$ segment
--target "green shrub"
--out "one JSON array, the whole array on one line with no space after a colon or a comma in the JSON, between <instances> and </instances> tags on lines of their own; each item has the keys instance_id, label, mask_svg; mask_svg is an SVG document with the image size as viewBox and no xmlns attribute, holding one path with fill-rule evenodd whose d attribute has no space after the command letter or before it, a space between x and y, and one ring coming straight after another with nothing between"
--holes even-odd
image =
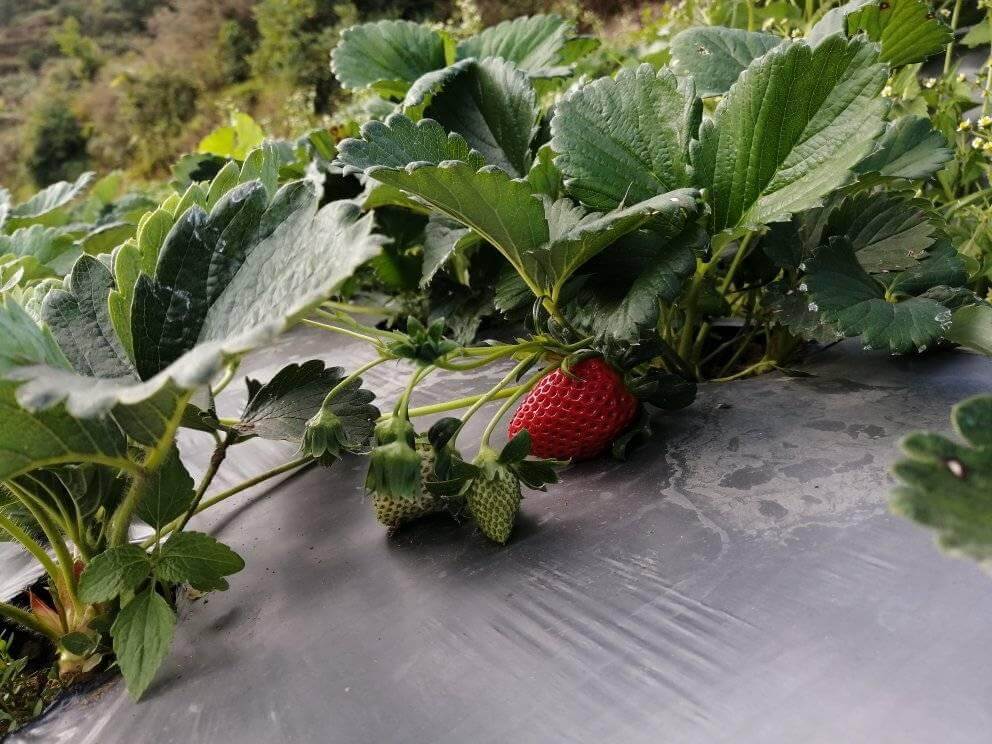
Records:
<instances>
[{"instance_id":1,"label":"green shrub","mask_svg":"<svg viewBox=\"0 0 992 744\"><path fill-rule=\"evenodd\" d=\"M62 180L73 180L88 167L87 138L77 117L65 101L58 98L38 109L29 120L27 138L31 144L27 161L27 169L33 181L40 187Z\"/></svg>"}]
</instances>

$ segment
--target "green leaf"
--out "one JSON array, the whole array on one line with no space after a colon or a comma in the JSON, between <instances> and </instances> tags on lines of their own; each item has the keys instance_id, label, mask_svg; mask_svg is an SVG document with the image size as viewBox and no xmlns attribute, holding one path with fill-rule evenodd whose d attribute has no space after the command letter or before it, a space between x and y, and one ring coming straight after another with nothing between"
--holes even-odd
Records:
<instances>
[{"instance_id":1,"label":"green leaf","mask_svg":"<svg viewBox=\"0 0 992 744\"><path fill-rule=\"evenodd\" d=\"M101 225L88 232L78 243L83 253L94 256L109 252L134 235L136 230L136 225L124 222L115 222Z\"/></svg>"},{"instance_id":2,"label":"green leaf","mask_svg":"<svg viewBox=\"0 0 992 744\"><path fill-rule=\"evenodd\" d=\"M417 196L436 210L470 228L501 251L518 272L525 273L525 257L547 243L549 234L542 203L532 195L526 182L514 180L503 171L496 169L479 169L485 164L475 152L471 153L461 136L447 136L436 122L425 120L415 124L402 115L392 115L384 123L373 122L363 127L363 140L346 140L340 144L340 158L346 165L363 170L367 176Z\"/></svg>"},{"instance_id":3,"label":"green leaf","mask_svg":"<svg viewBox=\"0 0 992 744\"><path fill-rule=\"evenodd\" d=\"M197 148L199 153L208 153L243 161L251 150L260 146L265 138L264 131L250 115L240 112L235 112L231 117L230 125L217 128L201 140Z\"/></svg>"},{"instance_id":4,"label":"green leaf","mask_svg":"<svg viewBox=\"0 0 992 744\"><path fill-rule=\"evenodd\" d=\"M108 296L114 284L110 271L93 256L83 255L75 264L62 289L54 289L47 294L42 306L42 319L51 329L58 344L77 371L83 374L106 377L134 377L135 371L125 350L115 331L111 320Z\"/></svg>"},{"instance_id":5,"label":"green leaf","mask_svg":"<svg viewBox=\"0 0 992 744\"><path fill-rule=\"evenodd\" d=\"M877 144L876 151L857 164L855 171L860 174L876 173L885 177L916 180L929 178L953 158L953 152L942 134L934 129L926 116L904 116L889 124Z\"/></svg>"},{"instance_id":6,"label":"green leaf","mask_svg":"<svg viewBox=\"0 0 992 744\"><path fill-rule=\"evenodd\" d=\"M27 201L11 208L8 213L8 224L17 227L29 224L40 219L71 202L82 194L89 186L95 176L94 172L86 172L73 182L61 181L47 187L33 196Z\"/></svg>"},{"instance_id":7,"label":"green leaf","mask_svg":"<svg viewBox=\"0 0 992 744\"><path fill-rule=\"evenodd\" d=\"M253 380L248 381L250 397L240 421L234 428L242 435L300 443L309 420L317 414L324 404L325 398L346 376L341 367L325 368L322 360L311 360L302 364L290 364L279 371L269 382L264 385ZM358 448L370 441L379 412L371 403L375 395L361 386L361 379L353 381L336 393L328 405L343 425L345 440Z\"/></svg>"},{"instance_id":8,"label":"green leaf","mask_svg":"<svg viewBox=\"0 0 992 744\"><path fill-rule=\"evenodd\" d=\"M823 197L852 179L851 169L872 150L874 139L882 128L887 101L879 95L887 77L887 67L879 62L873 45L859 39L848 41L833 35L814 49L802 41L778 46L751 64L717 107L712 119L702 123L699 145L692 148L697 185L708 190L714 232L740 228L752 229L820 204Z\"/></svg>"},{"instance_id":9,"label":"green leaf","mask_svg":"<svg viewBox=\"0 0 992 744\"><path fill-rule=\"evenodd\" d=\"M835 327L825 321L818 308L811 310L809 300L806 294L792 289L780 283L775 283L766 290L766 301L774 322L788 329L791 334L803 340L826 344L834 342L844 337Z\"/></svg>"},{"instance_id":10,"label":"green leaf","mask_svg":"<svg viewBox=\"0 0 992 744\"><path fill-rule=\"evenodd\" d=\"M953 313L951 326L946 335L947 340L988 356L992 356L992 306L984 304L966 306L958 309Z\"/></svg>"},{"instance_id":11,"label":"green leaf","mask_svg":"<svg viewBox=\"0 0 992 744\"><path fill-rule=\"evenodd\" d=\"M555 154L551 147L550 143L546 143L538 149L536 158L526 178L533 194L547 196L552 199L559 199L563 194L563 176L554 161Z\"/></svg>"},{"instance_id":12,"label":"green leaf","mask_svg":"<svg viewBox=\"0 0 992 744\"><path fill-rule=\"evenodd\" d=\"M111 548L95 556L86 567L80 577L79 586L79 597L83 602L92 603L108 602L126 592L133 592L151 573L152 564L146 551L137 545L129 544Z\"/></svg>"},{"instance_id":13,"label":"green leaf","mask_svg":"<svg viewBox=\"0 0 992 744\"><path fill-rule=\"evenodd\" d=\"M820 243L827 243L830 237L843 236L849 240L862 267L869 273L876 273L907 269L915 266L937 239L939 230L930 202L924 199L911 199L896 193L874 193L862 192L846 198L830 212Z\"/></svg>"},{"instance_id":14,"label":"green leaf","mask_svg":"<svg viewBox=\"0 0 992 744\"><path fill-rule=\"evenodd\" d=\"M925 348L941 337L951 320L951 311L935 300L925 297L912 296L900 302L891 301L882 285L866 273L859 263L851 244L843 238L833 238L828 246L821 247L814 258L809 262L806 280L810 301L810 310L818 310L845 335L860 335L869 348L885 348L897 354Z\"/></svg>"},{"instance_id":15,"label":"green leaf","mask_svg":"<svg viewBox=\"0 0 992 744\"><path fill-rule=\"evenodd\" d=\"M243 559L229 548L208 535L196 532L181 532L172 534L162 547L156 566L156 575L162 580L174 583L188 583L192 588L201 591L227 590L228 584L224 577L241 571L245 565Z\"/></svg>"},{"instance_id":16,"label":"green leaf","mask_svg":"<svg viewBox=\"0 0 992 744\"><path fill-rule=\"evenodd\" d=\"M387 84L388 89L403 91L423 74L445 66L444 44L440 34L423 25L404 20L386 20L352 26L344 30L331 56L332 71L342 85L347 88L356 89Z\"/></svg>"},{"instance_id":17,"label":"green leaf","mask_svg":"<svg viewBox=\"0 0 992 744\"><path fill-rule=\"evenodd\" d=\"M117 425L109 419L80 421L67 414L63 406L56 406L40 412L31 413L20 405L15 395L16 384L4 380L0 385L0 479L6 479L40 468L61 464L91 460L119 467L126 467L126 442ZM45 367L28 369L52 369Z\"/></svg>"},{"instance_id":18,"label":"green leaf","mask_svg":"<svg viewBox=\"0 0 992 744\"><path fill-rule=\"evenodd\" d=\"M160 466L147 480L143 495L135 512L136 516L154 529L159 530L186 513L194 499L194 481L182 462L178 449L173 445Z\"/></svg>"},{"instance_id":19,"label":"green leaf","mask_svg":"<svg viewBox=\"0 0 992 744\"><path fill-rule=\"evenodd\" d=\"M971 27L962 39L960 43L967 47L972 48L992 43L992 26L987 22L983 23L978 23Z\"/></svg>"},{"instance_id":20,"label":"green leaf","mask_svg":"<svg viewBox=\"0 0 992 744\"><path fill-rule=\"evenodd\" d=\"M132 313L132 331L137 371L143 379L148 379L176 359L196 342L209 308L240 268L256 237L267 201L265 189L259 181L253 181L242 185L229 192L219 201L209 215L197 206L190 208L176 222L163 243L153 277L140 276L136 282Z\"/></svg>"},{"instance_id":21,"label":"green leaf","mask_svg":"<svg viewBox=\"0 0 992 744\"><path fill-rule=\"evenodd\" d=\"M567 200L546 203L545 207L549 226L550 242L548 252L537 253L534 257L543 270L545 288L552 289L555 297L560 288L584 263L623 236L641 227L650 220L654 231L664 236L677 235L697 213L696 192L691 189L681 189L654 197L625 208L614 210L605 214L587 213Z\"/></svg>"},{"instance_id":22,"label":"green leaf","mask_svg":"<svg viewBox=\"0 0 992 744\"><path fill-rule=\"evenodd\" d=\"M386 239L373 232L373 214L364 215L356 203L347 200L332 202L318 210L318 197L311 193L309 203L296 211L267 238L253 248L238 271L209 308L200 335L200 342L257 334L261 330L268 333L279 332L297 322L327 298L362 264L381 250Z\"/></svg>"},{"instance_id":23,"label":"green leaf","mask_svg":"<svg viewBox=\"0 0 992 744\"><path fill-rule=\"evenodd\" d=\"M699 95L703 97L724 95L752 61L785 41L782 37L771 34L717 26L689 28L675 35L671 42L672 66L677 73L693 77Z\"/></svg>"},{"instance_id":24,"label":"green leaf","mask_svg":"<svg viewBox=\"0 0 992 744\"><path fill-rule=\"evenodd\" d=\"M892 507L894 511L938 531L939 545L953 554L969 557L988 566L992 557L992 430L992 396L984 395L967 399L954 407L951 418L965 445L936 434L913 433L903 441L903 449L908 457L895 464L894 473L901 483L893 494Z\"/></svg>"},{"instance_id":25,"label":"green leaf","mask_svg":"<svg viewBox=\"0 0 992 744\"><path fill-rule=\"evenodd\" d=\"M559 103L551 124L552 138L551 147L559 155L554 162L564 175L567 191L594 209L613 209L622 204L635 203L689 184L689 143L699 126L701 108L694 95L692 81L687 78L678 79L667 67L657 72L647 64L631 69L621 70L615 79L602 78L578 88Z\"/></svg>"},{"instance_id":26,"label":"green leaf","mask_svg":"<svg viewBox=\"0 0 992 744\"><path fill-rule=\"evenodd\" d=\"M268 343L326 299L360 265L381 249L383 239L372 232L372 214L363 216L356 203L338 200L317 211L318 198L311 188L308 192L309 204L297 210L267 238L255 246L236 275L209 308L196 344L170 365L144 382L89 377L43 367L20 368L11 374L26 382L18 388L18 401L30 410L44 410L64 400L74 416L89 418L112 412L133 437L149 437L172 417L190 393L210 383L226 367L251 350Z\"/></svg>"},{"instance_id":27,"label":"green leaf","mask_svg":"<svg viewBox=\"0 0 992 744\"><path fill-rule=\"evenodd\" d=\"M482 240L476 233L457 222L441 215L431 215L424 232L422 273L421 286L427 286L439 270L457 252L479 244Z\"/></svg>"},{"instance_id":28,"label":"green leaf","mask_svg":"<svg viewBox=\"0 0 992 744\"><path fill-rule=\"evenodd\" d=\"M38 224L18 229L9 235L0 235L0 255L10 254L16 256L32 256L42 263L51 267L58 258L73 249L73 240L71 235L67 235L63 229L48 227Z\"/></svg>"},{"instance_id":29,"label":"green leaf","mask_svg":"<svg viewBox=\"0 0 992 744\"><path fill-rule=\"evenodd\" d=\"M530 143L537 130L539 110L534 89L526 75L507 62L499 59L489 59L479 62L469 62L461 67L459 74L448 80L441 91L435 94L425 112L426 116L437 121L447 130L461 135L469 146L481 154L489 164L497 166L517 177L526 175L531 165Z\"/></svg>"},{"instance_id":30,"label":"green leaf","mask_svg":"<svg viewBox=\"0 0 992 744\"><path fill-rule=\"evenodd\" d=\"M457 59L499 57L513 63L532 77L544 78L565 76L571 73L571 67L564 63L563 52L572 28L570 23L559 16L551 14L517 18L499 23L459 43L456 52Z\"/></svg>"},{"instance_id":31,"label":"green leaf","mask_svg":"<svg viewBox=\"0 0 992 744\"><path fill-rule=\"evenodd\" d=\"M0 356L0 376L4 375L13 368L28 365L46 365L68 369L72 367L49 329L40 327L11 297L0 297Z\"/></svg>"},{"instance_id":32,"label":"green leaf","mask_svg":"<svg viewBox=\"0 0 992 744\"><path fill-rule=\"evenodd\" d=\"M921 62L943 50L953 37L952 30L934 14L928 2L921 0L875 0L861 5L847 16L846 25L848 35L853 36L864 31L870 40L879 42L881 47L880 60L896 67L915 62Z\"/></svg>"},{"instance_id":33,"label":"green leaf","mask_svg":"<svg viewBox=\"0 0 992 744\"><path fill-rule=\"evenodd\" d=\"M660 302L673 303L681 294L685 281L696 269L696 248L705 244L707 235L701 229L693 227L676 236L660 234L649 229L635 232L619 240L590 262L586 268L591 278L584 282L585 275L577 277L583 284L574 301L569 306L569 318L577 325L607 339L634 341L640 336L641 330L657 323Z\"/></svg>"},{"instance_id":34,"label":"green leaf","mask_svg":"<svg viewBox=\"0 0 992 744\"><path fill-rule=\"evenodd\" d=\"M114 652L128 690L135 699L139 699L152 681L156 672L167 654L174 632L176 618L165 599L155 592L152 586L137 595L121 609L111 629Z\"/></svg>"},{"instance_id":35,"label":"green leaf","mask_svg":"<svg viewBox=\"0 0 992 744\"><path fill-rule=\"evenodd\" d=\"M350 138L343 140L339 145L339 160L346 166L385 183L390 184L376 174L386 170L406 170L408 165L420 167L427 165L440 165L448 161L464 161L476 171L486 165L484 158L470 148L464 138L455 133L449 134L434 120L422 120L416 123L409 118L400 114L391 114L384 122L372 121L363 125L360 139Z\"/></svg>"}]
</instances>

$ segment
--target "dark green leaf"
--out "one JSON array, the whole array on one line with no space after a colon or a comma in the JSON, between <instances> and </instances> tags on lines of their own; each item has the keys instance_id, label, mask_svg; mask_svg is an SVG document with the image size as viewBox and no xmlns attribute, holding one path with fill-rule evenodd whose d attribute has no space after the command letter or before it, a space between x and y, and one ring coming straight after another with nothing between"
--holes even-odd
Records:
<instances>
[{"instance_id":1,"label":"dark green leaf","mask_svg":"<svg viewBox=\"0 0 992 744\"><path fill-rule=\"evenodd\" d=\"M82 601L88 603L108 602L125 592L133 592L150 574L152 566L148 554L139 546L129 544L108 549L93 558L80 576L79 589L79 596Z\"/></svg>"},{"instance_id":2,"label":"dark green leaf","mask_svg":"<svg viewBox=\"0 0 992 744\"><path fill-rule=\"evenodd\" d=\"M699 144L692 149L696 183L708 191L714 232L738 228L755 228L820 204L823 197L852 179L852 169L872 150L875 137L881 132L887 102L879 95L888 75L886 66L878 62L875 46L861 39L848 41L833 35L814 49L803 41L780 45L753 62L718 106L712 118L702 124Z\"/></svg>"},{"instance_id":3,"label":"dark green leaf","mask_svg":"<svg viewBox=\"0 0 992 744\"><path fill-rule=\"evenodd\" d=\"M111 629L114 651L128 690L135 699L139 699L152 681L156 672L167 654L173 636L176 618L168 603L150 587L137 595L121 609Z\"/></svg>"},{"instance_id":4,"label":"dark green leaf","mask_svg":"<svg viewBox=\"0 0 992 744\"><path fill-rule=\"evenodd\" d=\"M309 420L315 416L325 403L325 396L346 377L341 367L325 368L322 360L311 360L301 365L291 364L281 370L266 384L255 383L250 386L251 395L239 424L235 427L240 434L300 443ZM378 410L370 404L375 395L362 387L359 378L337 392L328 405L343 425L345 441L357 447L369 441Z\"/></svg>"},{"instance_id":5,"label":"dark green leaf","mask_svg":"<svg viewBox=\"0 0 992 744\"><path fill-rule=\"evenodd\" d=\"M559 155L554 162L563 173L567 190L584 203L596 209L612 209L624 204L635 203L689 184L688 166L690 141L699 126L701 108L694 96L691 78L678 79L668 68L657 71L645 64L633 69L622 69L615 78L601 78L576 90L559 103L551 123L552 136L551 147Z\"/></svg>"},{"instance_id":6,"label":"dark green leaf","mask_svg":"<svg viewBox=\"0 0 992 744\"><path fill-rule=\"evenodd\" d=\"M109 270L95 258L84 254L75 264L62 289L54 289L46 296L42 308L42 317L53 332L56 340L77 371L83 374L106 377L134 377L135 370L113 327L108 302L109 295L114 286L113 278Z\"/></svg>"},{"instance_id":7,"label":"dark green leaf","mask_svg":"<svg viewBox=\"0 0 992 744\"><path fill-rule=\"evenodd\" d=\"M828 246L823 246L809 263L806 281L809 288L810 310L818 310L845 335L860 335L869 348L886 348L897 354L925 348L943 335L951 320L951 311L935 300L914 296L900 302L887 295L884 287L862 269L849 242L835 237Z\"/></svg>"},{"instance_id":8,"label":"dark green leaf","mask_svg":"<svg viewBox=\"0 0 992 744\"><path fill-rule=\"evenodd\" d=\"M156 574L160 579L173 583L188 583L192 588L201 591L227 590L228 584L224 577L241 571L245 565L243 559L229 548L208 535L196 532L179 532L172 535L163 545L156 564Z\"/></svg>"},{"instance_id":9,"label":"dark green leaf","mask_svg":"<svg viewBox=\"0 0 992 744\"><path fill-rule=\"evenodd\" d=\"M915 180L929 178L942 168L954 155L944 136L933 128L929 120L921 116L904 116L889 124L877 144L876 150L857 165L855 169L858 174L877 173L885 177Z\"/></svg>"},{"instance_id":10,"label":"dark green leaf","mask_svg":"<svg viewBox=\"0 0 992 744\"><path fill-rule=\"evenodd\" d=\"M942 51L953 38L952 30L934 14L929 3L924 0L874 0L863 4L859 2L859 6L846 17L846 30L850 37L864 31L872 41L880 42L881 50L880 59L894 67L916 62L921 62L929 57Z\"/></svg>"},{"instance_id":11,"label":"dark green leaf","mask_svg":"<svg viewBox=\"0 0 992 744\"><path fill-rule=\"evenodd\" d=\"M671 43L672 67L680 74L690 76L694 79L698 95L707 97L725 94L750 63L784 41L782 37L771 34L717 26L691 28L676 34Z\"/></svg>"},{"instance_id":12,"label":"dark green leaf","mask_svg":"<svg viewBox=\"0 0 992 744\"><path fill-rule=\"evenodd\" d=\"M870 273L907 269L916 265L934 243L939 233L939 226L931 204L923 199L911 199L899 194L873 193L862 192L848 197L830 211L821 239L823 244L836 235L846 237L851 243L863 268Z\"/></svg>"},{"instance_id":13,"label":"dark green leaf","mask_svg":"<svg viewBox=\"0 0 992 744\"><path fill-rule=\"evenodd\" d=\"M442 90L434 95L425 112L426 116L439 122L446 130L457 133L490 164L501 168L516 177L525 176L531 167L530 143L537 129L538 108L535 92L527 76L505 61L498 59L488 59L478 62L471 62L460 67L460 73L447 82Z\"/></svg>"},{"instance_id":14,"label":"dark green leaf","mask_svg":"<svg viewBox=\"0 0 992 744\"><path fill-rule=\"evenodd\" d=\"M181 460L178 450L174 445L160 467L148 478L143 496L136 510L136 516L158 531L187 512L194 499L194 482Z\"/></svg>"}]
</instances>

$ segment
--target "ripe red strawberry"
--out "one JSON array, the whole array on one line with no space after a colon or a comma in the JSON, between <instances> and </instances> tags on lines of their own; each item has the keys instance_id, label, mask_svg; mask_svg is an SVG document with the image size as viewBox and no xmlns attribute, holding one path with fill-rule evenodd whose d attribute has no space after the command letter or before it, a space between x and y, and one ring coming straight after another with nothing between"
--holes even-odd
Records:
<instances>
[{"instance_id":1,"label":"ripe red strawberry","mask_svg":"<svg viewBox=\"0 0 992 744\"><path fill-rule=\"evenodd\" d=\"M571 367L572 378L559 369L546 375L523 400L509 424L508 433L511 438L524 428L528 431L532 441L531 454L541 458L582 460L592 458L602 453L633 420L638 409L638 401L625 386L621 375L602 358L590 358Z\"/></svg>"}]
</instances>

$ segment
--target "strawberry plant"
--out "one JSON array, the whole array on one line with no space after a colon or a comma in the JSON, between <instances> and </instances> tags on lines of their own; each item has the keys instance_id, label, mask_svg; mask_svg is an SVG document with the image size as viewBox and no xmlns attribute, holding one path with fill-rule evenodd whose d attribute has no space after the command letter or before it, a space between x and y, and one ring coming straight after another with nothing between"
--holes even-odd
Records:
<instances>
[{"instance_id":1,"label":"strawberry plant","mask_svg":"<svg viewBox=\"0 0 992 744\"><path fill-rule=\"evenodd\" d=\"M612 66L613 52L592 56L599 44L553 14L517 19L469 35L405 21L380 21L344 30L330 62L341 87L354 92L365 120L337 142L322 130L291 141L263 141L259 125L239 115L176 165L170 188L132 196L107 179L90 188L91 176L53 186L15 206L0 193L0 529L36 559L46 578L21 602L0 603L0 616L52 641L60 675L70 679L116 663L135 697L146 691L171 642L180 590L222 591L244 563L231 548L189 527L194 516L261 481L312 464L328 466L349 453L368 456L366 483L374 516L388 529L439 511L473 522L485 537L501 545L511 539L524 491L554 484L565 461L624 454L668 411L691 405L701 382L724 382L792 366L811 345L858 337L863 347L910 355L957 346L992 355L992 307L988 300L988 165L974 154L985 151L988 97L973 124L962 124L973 83L960 87L951 61L935 94L909 93L926 61L946 53L955 31L920 0L856 0L843 6L746 3L746 19L719 3L677 9L680 27L665 44ZM948 544L986 560L980 528L987 402L979 398L956 409L955 422L971 447L927 434L909 438L897 508L942 530ZM368 343L371 359L349 373L318 360L287 364L268 381L247 380L248 402L234 419L219 415L216 403L244 356L299 323ZM230 450L257 438L293 442L298 456L224 492L209 491ZM478 394L418 407L415 398L425 378L491 370L495 384ZM380 412L362 378L387 363L409 373L401 393ZM184 464L176 433L184 427L213 438L214 454L197 482ZM466 424L491 408L478 441L467 441ZM981 141L965 160L964 138ZM508 419L505 445L493 440Z\"/></svg>"}]
</instances>

